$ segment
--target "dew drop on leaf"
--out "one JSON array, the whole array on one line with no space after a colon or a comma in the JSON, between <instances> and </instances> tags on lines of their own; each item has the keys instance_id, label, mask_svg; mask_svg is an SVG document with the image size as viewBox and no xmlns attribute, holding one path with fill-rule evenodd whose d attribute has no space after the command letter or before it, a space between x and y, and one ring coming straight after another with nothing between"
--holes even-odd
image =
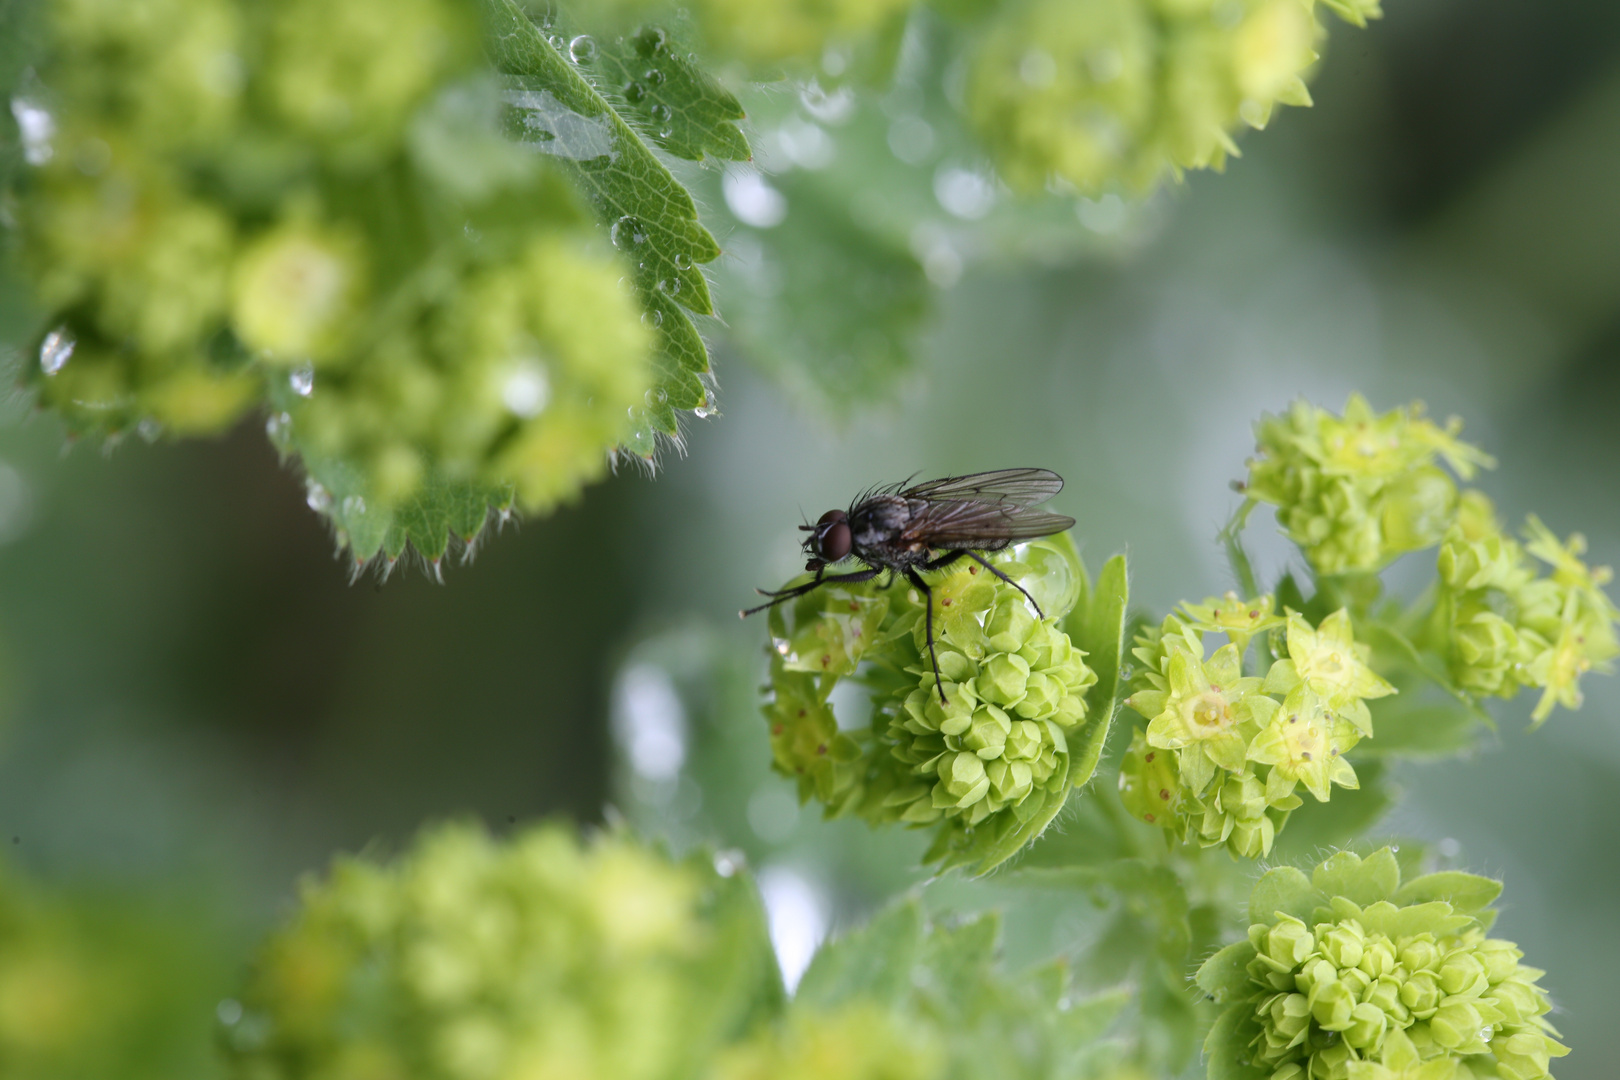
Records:
<instances>
[{"instance_id":1,"label":"dew drop on leaf","mask_svg":"<svg viewBox=\"0 0 1620 1080\"><path fill-rule=\"evenodd\" d=\"M266 422L266 433L269 438L278 445L283 442L290 436L291 422L291 415L286 412L279 412L271 415Z\"/></svg>"},{"instance_id":2,"label":"dew drop on leaf","mask_svg":"<svg viewBox=\"0 0 1620 1080\"><path fill-rule=\"evenodd\" d=\"M593 61L597 54L597 47L593 38L589 35L578 35L569 44L569 54L576 63L587 64Z\"/></svg>"},{"instance_id":3,"label":"dew drop on leaf","mask_svg":"<svg viewBox=\"0 0 1620 1080\"><path fill-rule=\"evenodd\" d=\"M662 125L667 125L672 121L673 111L669 105L660 103L652 106L649 112L652 117Z\"/></svg>"},{"instance_id":4,"label":"dew drop on leaf","mask_svg":"<svg viewBox=\"0 0 1620 1080\"><path fill-rule=\"evenodd\" d=\"M663 30L656 27L648 27L641 30L634 39L636 50L642 57L649 58L662 54L668 47L668 34Z\"/></svg>"},{"instance_id":5,"label":"dew drop on leaf","mask_svg":"<svg viewBox=\"0 0 1620 1080\"><path fill-rule=\"evenodd\" d=\"M677 252L673 258L674 264L678 270L686 271L692 267L692 261L688 254L684 252Z\"/></svg>"},{"instance_id":6,"label":"dew drop on leaf","mask_svg":"<svg viewBox=\"0 0 1620 1080\"><path fill-rule=\"evenodd\" d=\"M41 369L46 376L53 376L60 372L71 357L76 346L76 340L70 331L64 326L55 329L46 334L41 344L39 358Z\"/></svg>"},{"instance_id":7,"label":"dew drop on leaf","mask_svg":"<svg viewBox=\"0 0 1620 1080\"><path fill-rule=\"evenodd\" d=\"M315 376L313 366L306 364L293 370L289 375L289 384L292 390L301 397L307 398L311 396L314 388Z\"/></svg>"},{"instance_id":8,"label":"dew drop on leaf","mask_svg":"<svg viewBox=\"0 0 1620 1080\"><path fill-rule=\"evenodd\" d=\"M678 294L681 290L682 284L679 278L671 278L661 279L658 283L658 288L665 293L672 296Z\"/></svg>"},{"instance_id":9,"label":"dew drop on leaf","mask_svg":"<svg viewBox=\"0 0 1620 1080\"><path fill-rule=\"evenodd\" d=\"M318 513L324 512L331 507L331 495L322 485L312 479L306 482L306 502L310 509Z\"/></svg>"},{"instance_id":10,"label":"dew drop on leaf","mask_svg":"<svg viewBox=\"0 0 1620 1080\"><path fill-rule=\"evenodd\" d=\"M647 405L652 409L665 404L668 399L668 393L662 388L655 387L647 391L644 397Z\"/></svg>"},{"instance_id":11,"label":"dew drop on leaf","mask_svg":"<svg viewBox=\"0 0 1620 1080\"><path fill-rule=\"evenodd\" d=\"M651 68L646 71L643 76L643 81L650 86L657 86L661 85L666 81L667 77L661 69L655 68Z\"/></svg>"},{"instance_id":12,"label":"dew drop on leaf","mask_svg":"<svg viewBox=\"0 0 1620 1080\"><path fill-rule=\"evenodd\" d=\"M626 87L624 93L626 100L632 104L637 104L644 100L646 96L646 89L640 82L632 81Z\"/></svg>"},{"instance_id":13,"label":"dew drop on leaf","mask_svg":"<svg viewBox=\"0 0 1620 1080\"><path fill-rule=\"evenodd\" d=\"M645 242L647 238L645 230L640 220L633 215L626 215L619 218L610 229L610 237L614 245L622 250L633 249Z\"/></svg>"},{"instance_id":14,"label":"dew drop on leaf","mask_svg":"<svg viewBox=\"0 0 1620 1080\"><path fill-rule=\"evenodd\" d=\"M349 495L343 500L342 509L344 515L349 516L363 515L366 511L366 504L364 498L358 495Z\"/></svg>"}]
</instances>

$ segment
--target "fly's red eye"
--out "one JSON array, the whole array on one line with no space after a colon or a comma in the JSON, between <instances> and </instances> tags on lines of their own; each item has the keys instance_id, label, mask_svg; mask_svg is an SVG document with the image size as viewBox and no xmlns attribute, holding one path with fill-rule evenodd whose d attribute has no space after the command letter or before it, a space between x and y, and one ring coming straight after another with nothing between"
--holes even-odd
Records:
<instances>
[{"instance_id":1,"label":"fly's red eye","mask_svg":"<svg viewBox=\"0 0 1620 1080\"><path fill-rule=\"evenodd\" d=\"M831 563L839 562L850 553L852 540L850 527L845 520L836 520L821 537L819 547L821 557Z\"/></svg>"},{"instance_id":2,"label":"fly's red eye","mask_svg":"<svg viewBox=\"0 0 1620 1080\"><path fill-rule=\"evenodd\" d=\"M817 524L820 526L826 526L834 522L846 520L846 513L842 510L835 509L828 511L821 516Z\"/></svg>"}]
</instances>

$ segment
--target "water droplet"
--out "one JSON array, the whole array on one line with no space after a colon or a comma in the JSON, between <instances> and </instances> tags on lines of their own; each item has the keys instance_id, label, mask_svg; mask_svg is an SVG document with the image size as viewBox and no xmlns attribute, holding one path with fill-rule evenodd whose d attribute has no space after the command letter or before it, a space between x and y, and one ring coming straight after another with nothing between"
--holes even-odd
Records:
<instances>
[{"instance_id":1,"label":"water droplet","mask_svg":"<svg viewBox=\"0 0 1620 1080\"><path fill-rule=\"evenodd\" d=\"M610 230L610 237L614 245L622 250L626 250L639 246L647 240L645 228L636 216L626 215L615 221Z\"/></svg>"},{"instance_id":2,"label":"water droplet","mask_svg":"<svg viewBox=\"0 0 1620 1080\"><path fill-rule=\"evenodd\" d=\"M715 853L713 861L716 873L725 878L733 877L746 864L746 858L742 852L734 849L729 849Z\"/></svg>"},{"instance_id":3,"label":"water droplet","mask_svg":"<svg viewBox=\"0 0 1620 1080\"><path fill-rule=\"evenodd\" d=\"M551 34L546 37L548 41L556 50L563 51L565 44L565 40L560 34Z\"/></svg>"},{"instance_id":4,"label":"water droplet","mask_svg":"<svg viewBox=\"0 0 1620 1080\"><path fill-rule=\"evenodd\" d=\"M310 509L318 513L323 513L330 508L332 501L330 493L320 484L312 479L306 481L306 502Z\"/></svg>"},{"instance_id":5,"label":"water droplet","mask_svg":"<svg viewBox=\"0 0 1620 1080\"><path fill-rule=\"evenodd\" d=\"M163 425L155 419L148 417L140 420L137 425L137 432L142 439L148 443L155 443L163 434Z\"/></svg>"},{"instance_id":6,"label":"water droplet","mask_svg":"<svg viewBox=\"0 0 1620 1080\"><path fill-rule=\"evenodd\" d=\"M718 414L718 409L706 403L695 408L693 411L697 417L705 419Z\"/></svg>"},{"instance_id":7,"label":"water droplet","mask_svg":"<svg viewBox=\"0 0 1620 1080\"><path fill-rule=\"evenodd\" d=\"M656 387L648 390L644 396L647 405L651 408L656 408L663 405L667 402L668 396L667 392L662 388Z\"/></svg>"},{"instance_id":8,"label":"water droplet","mask_svg":"<svg viewBox=\"0 0 1620 1080\"><path fill-rule=\"evenodd\" d=\"M660 310L655 309L642 314L641 318L642 324L655 329L661 327L664 321L664 313Z\"/></svg>"},{"instance_id":9,"label":"water droplet","mask_svg":"<svg viewBox=\"0 0 1620 1080\"><path fill-rule=\"evenodd\" d=\"M681 291L682 283L678 277L670 277L672 278L661 279L658 283L658 288L665 293L672 296L676 295Z\"/></svg>"},{"instance_id":10,"label":"water droplet","mask_svg":"<svg viewBox=\"0 0 1620 1080\"><path fill-rule=\"evenodd\" d=\"M55 120L46 109L22 97L11 98L10 108L17 126L24 152L24 157L28 164L38 166L47 163L55 153L50 141L55 133Z\"/></svg>"},{"instance_id":11,"label":"water droplet","mask_svg":"<svg viewBox=\"0 0 1620 1080\"><path fill-rule=\"evenodd\" d=\"M364 498L358 495L349 495L343 500L342 511L345 516L351 517L366 514L366 504Z\"/></svg>"},{"instance_id":12,"label":"water droplet","mask_svg":"<svg viewBox=\"0 0 1620 1080\"><path fill-rule=\"evenodd\" d=\"M663 84L668 80L666 75L660 68L649 68L643 75L643 81L647 84L655 87Z\"/></svg>"},{"instance_id":13,"label":"water droplet","mask_svg":"<svg viewBox=\"0 0 1620 1080\"><path fill-rule=\"evenodd\" d=\"M292 371L289 375L289 384L291 388L297 395L307 398L311 396L313 392L315 379L315 373L312 365L305 364Z\"/></svg>"},{"instance_id":14,"label":"water droplet","mask_svg":"<svg viewBox=\"0 0 1620 1080\"><path fill-rule=\"evenodd\" d=\"M624 95L627 101L632 104L637 104L645 99L647 93L646 89L640 82L632 81L625 88Z\"/></svg>"},{"instance_id":15,"label":"water droplet","mask_svg":"<svg viewBox=\"0 0 1620 1080\"><path fill-rule=\"evenodd\" d=\"M464 224L464 236L471 242L475 244L480 243L483 238L482 232L469 222Z\"/></svg>"},{"instance_id":16,"label":"water droplet","mask_svg":"<svg viewBox=\"0 0 1620 1080\"><path fill-rule=\"evenodd\" d=\"M221 1024L228 1026L233 1026L242 1020L244 1010L240 1002L234 999L227 998L219 1002L216 1011L216 1015Z\"/></svg>"},{"instance_id":17,"label":"water droplet","mask_svg":"<svg viewBox=\"0 0 1620 1080\"><path fill-rule=\"evenodd\" d=\"M673 257L673 262L677 269L682 271L689 270L693 265L690 256L683 252L677 252Z\"/></svg>"},{"instance_id":18,"label":"water droplet","mask_svg":"<svg viewBox=\"0 0 1620 1080\"><path fill-rule=\"evenodd\" d=\"M651 58L664 52L668 47L668 34L660 28L654 27L646 27L635 36L634 43L637 51L643 58Z\"/></svg>"},{"instance_id":19,"label":"water droplet","mask_svg":"<svg viewBox=\"0 0 1620 1080\"><path fill-rule=\"evenodd\" d=\"M41 369L46 376L53 376L60 372L71 357L76 346L76 339L64 325L55 329L46 334L41 344L39 356Z\"/></svg>"},{"instance_id":20,"label":"water droplet","mask_svg":"<svg viewBox=\"0 0 1620 1080\"><path fill-rule=\"evenodd\" d=\"M597 54L597 47L593 38L589 35L578 35L569 43L569 54L576 63L587 64L593 61Z\"/></svg>"},{"instance_id":21,"label":"water droplet","mask_svg":"<svg viewBox=\"0 0 1620 1080\"><path fill-rule=\"evenodd\" d=\"M266 423L266 434L274 442L279 444L289 438L292 420L290 414L286 412L278 412L268 417Z\"/></svg>"},{"instance_id":22,"label":"water droplet","mask_svg":"<svg viewBox=\"0 0 1620 1080\"><path fill-rule=\"evenodd\" d=\"M671 123L673 115L673 111L669 105L660 103L652 106L648 113L661 125L667 125Z\"/></svg>"}]
</instances>

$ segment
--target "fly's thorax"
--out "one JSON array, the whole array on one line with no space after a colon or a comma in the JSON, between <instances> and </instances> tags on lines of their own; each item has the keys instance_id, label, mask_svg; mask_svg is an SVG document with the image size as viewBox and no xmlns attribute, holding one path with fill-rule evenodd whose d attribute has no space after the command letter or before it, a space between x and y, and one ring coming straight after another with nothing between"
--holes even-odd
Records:
<instances>
[{"instance_id":1,"label":"fly's thorax","mask_svg":"<svg viewBox=\"0 0 1620 1080\"><path fill-rule=\"evenodd\" d=\"M911 516L907 500L891 495L881 495L864 500L851 510L849 518L853 541L857 549L882 549L897 545L900 535L909 523Z\"/></svg>"}]
</instances>

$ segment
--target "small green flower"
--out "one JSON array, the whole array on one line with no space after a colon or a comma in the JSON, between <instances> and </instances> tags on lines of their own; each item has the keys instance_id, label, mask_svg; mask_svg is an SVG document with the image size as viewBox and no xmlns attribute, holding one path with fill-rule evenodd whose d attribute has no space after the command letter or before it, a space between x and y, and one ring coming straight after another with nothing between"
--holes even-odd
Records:
<instances>
[{"instance_id":1,"label":"small green flower","mask_svg":"<svg viewBox=\"0 0 1620 1080\"><path fill-rule=\"evenodd\" d=\"M1395 693L1394 687L1367 667L1368 646L1356 643L1349 614L1343 608L1327 616L1315 630L1304 617L1290 611L1287 623L1288 658L1276 662L1266 676L1266 690L1285 694L1284 711L1304 709L1308 694L1321 698L1329 708L1349 721L1365 735L1372 735L1370 716L1364 701Z\"/></svg>"},{"instance_id":2,"label":"small green flower","mask_svg":"<svg viewBox=\"0 0 1620 1080\"><path fill-rule=\"evenodd\" d=\"M1586 544L1579 534L1562 543L1535 517L1528 518L1523 545L1504 535L1487 498L1471 491L1463 499L1468 510L1448 534L1439 552L1440 596L1435 609L1434 624L1455 684L1471 693L1511 697L1527 686L1543 690L1531 717L1534 725L1544 722L1557 704L1574 710L1582 704L1579 678L1589 670L1609 671L1620 650L1615 628L1620 612L1604 590L1612 575L1607 567L1589 567L1582 558ZM1531 555L1552 567L1547 577L1536 577Z\"/></svg>"},{"instance_id":3,"label":"small green flower","mask_svg":"<svg viewBox=\"0 0 1620 1080\"><path fill-rule=\"evenodd\" d=\"M1242 772L1249 739L1272 720L1279 702L1261 693L1263 679L1241 677L1241 658L1235 645L1227 644L1206 661L1177 648L1168 659L1169 691L1141 691L1128 701L1131 707L1152 718L1146 733L1147 743L1157 748L1178 750L1180 770L1197 791L1197 777L1210 778L1214 765L1232 772Z\"/></svg>"},{"instance_id":4,"label":"small green flower","mask_svg":"<svg viewBox=\"0 0 1620 1080\"><path fill-rule=\"evenodd\" d=\"M1495 914L1486 907L1501 890L1494 881L1454 872L1421 877L1402 885L1395 855L1386 848L1365 859L1343 851L1318 866L1310 877L1289 867L1270 871L1255 885L1248 939L1221 950L1201 967L1197 982L1226 1012L1212 1030L1205 1054L1213 1062L1249 1058L1270 1076L1308 1080L1459 1080L1486 1075L1538 1080L1548 1076L1548 1060L1567 1052L1544 1017L1551 1008L1537 981L1542 973L1519 963L1521 952L1510 943L1484 936Z\"/></svg>"},{"instance_id":5,"label":"small green flower","mask_svg":"<svg viewBox=\"0 0 1620 1080\"><path fill-rule=\"evenodd\" d=\"M1300 401L1285 416L1266 416L1257 427L1259 456L1251 460L1246 489L1251 498L1276 505L1278 520L1321 574L1377 570L1402 553L1439 544L1459 512L1455 483L1433 463L1440 458L1462 479L1471 478L1477 466L1491 467L1491 458L1457 438L1461 423L1454 419L1443 428L1424 417L1420 404L1376 415L1363 397L1352 395L1342 417Z\"/></svg>"},{"instance_id":6,"label":"small green flower","mask_svg":"<svg viewBox=\"0 0 1620 1080\"><path fill-rule=\"evenodd\" d=\"M940 1045L939 1033L872 1002L857 1002L827 1014L795 1009L783 1025L765 1029L722 1054L707 1080L823 1080L834 1077L851 1080L932 1080L943 1075L945 1056Z\"/></svg>"},{"instance_id":7,"label":"small green flower","mask_svg":"<svg viewBox=\"0 0 1620 1080\"><path fill-rule=\"evenodd\" d=\"M1333 786L1358 787L1355 771L1344 757L1372 727L1364 699L1394 692L1392 687L1366 667L1366 647L1356 642L1347 612L1336 612L1314 628L1300 614L1272 615L1272 597L1242 603L1233 598L1182 607L1192 623L1173 616L1160 627L1139 633L1136 654L1141 666L1126 704L1151 721L1145 731L1139 731L1122 765L1121 796L1132 813L1193 843L1225 846L1243 858L1267 855L1289 812L1302 804L1294 789L1302 782L1316 799L1326 802ZM1205 632L1258 632L1286 623L1290 656L1273 664L1265 679L1242 675L1243 643L1233 640L1205 660L1202 639ZM1174 759L1149 759L1150 752L1173 751Z\"/></svg>"},{"instance_id":8,"label":"small green flower","mask_svg":"<svg viewBox=\"0 0 1620 1080\"><path fill-rule=\"evenodd\" d=\"M678 863L619 834L582 844L569 829L548 825L497 843L480 829L454 826L431 830L395 862L342 859L324 879L305 883L297 916L264 945L242 1000L246 1013L225 1035L236 1076L268 1080L284 1077L429 1075L454 1080L507 1076L607 1076L649 1080L695 1073L772 992L775 975L762 914L750 883L739 876L728 878L696 858Z\"/></svg>"},{"instance_id":9,"label":"small green flower","mask_svg":"<svg viewBox=\"0 0 1620 1080\"><path fill-rule=\"evenodd\" d=\"M1243 600L1233 591L1220 598L1209 597L1202 604L1182 603L1181 608L1186 617L1188 628L1198 632L1225 633L1241 657L1246 654L1248 643L1257 635L1285 625L1286 619L1274 611L1276 601L1269 594L1252 600Z\"/></svg>"}]
</instances>

